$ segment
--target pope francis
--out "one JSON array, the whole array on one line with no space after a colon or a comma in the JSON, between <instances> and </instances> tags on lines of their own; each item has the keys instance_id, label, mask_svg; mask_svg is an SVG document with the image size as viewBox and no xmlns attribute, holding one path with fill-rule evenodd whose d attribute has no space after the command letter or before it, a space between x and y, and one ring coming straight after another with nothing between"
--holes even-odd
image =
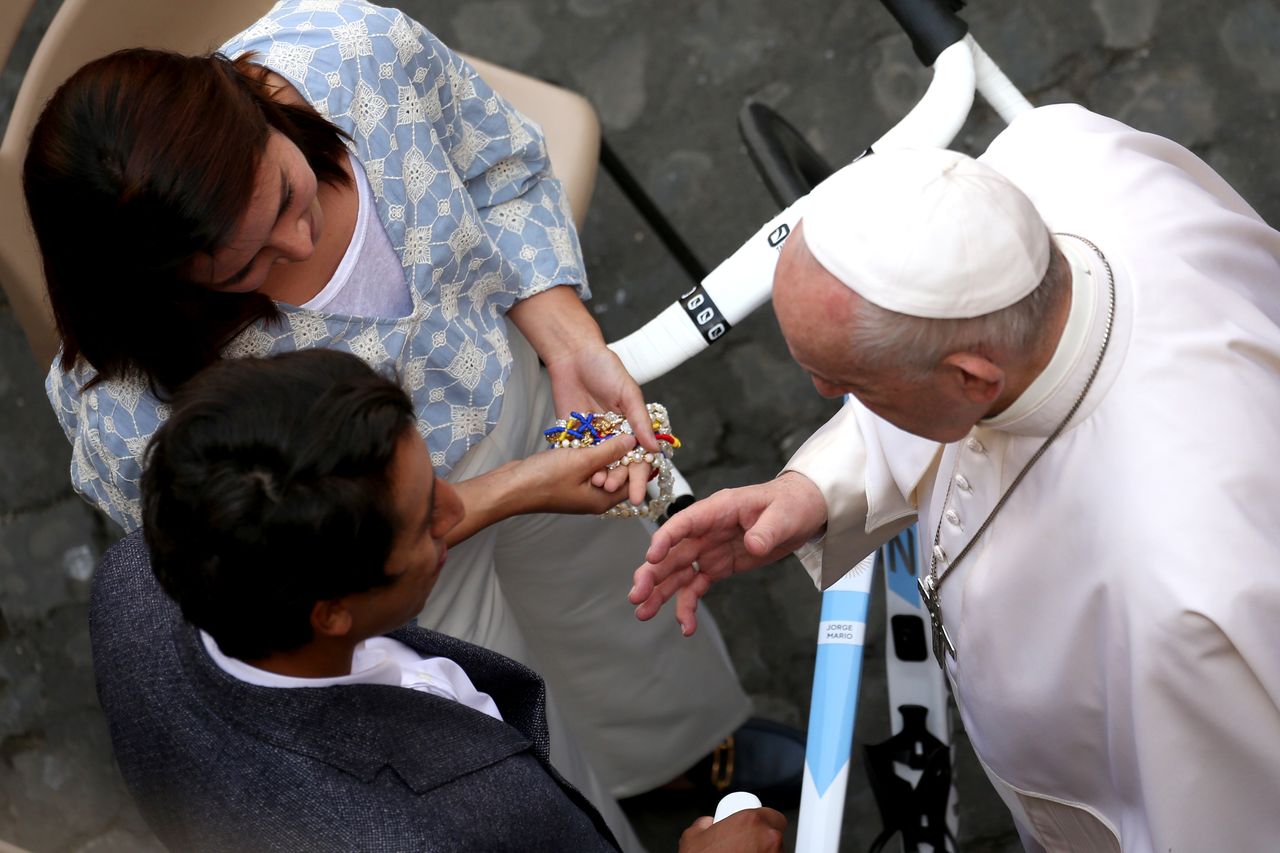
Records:
<instances>
[{"instance_id":1,"label":"pope francis","mask_svg":"<svg viewBox=\"0 0 1280 853\"><path fill-rule=\"evenodd\" d=\"M933 651L946 670L975 752L1012 813L1028 851L1256 851L1274 849L1280 832L1280 445L1280 237L1205 163L1177 144L1068 105L1058 105L1019 117L978 160L939 150L875 153L841 170L813 191L807 214L779 257L773 305L792 354L823 394L852 397L771 482L718 493L682 512L657 532L630 594L640 619L651 618L671 596L684 633L695 630L697 601L712 582L797 551L820 586L829 585L890 535L917 520L924 558L919 587L933 619Z\"/></svg>"}]
</instances>

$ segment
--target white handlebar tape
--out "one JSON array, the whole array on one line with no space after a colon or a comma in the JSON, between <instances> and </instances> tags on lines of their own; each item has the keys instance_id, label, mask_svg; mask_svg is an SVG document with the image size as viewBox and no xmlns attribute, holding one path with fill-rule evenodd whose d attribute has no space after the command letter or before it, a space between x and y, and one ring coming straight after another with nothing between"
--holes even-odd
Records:
<instances>
[{"instance_id":1,"label":"white handlebar tape","mask_svg":"<svg viewBox=\"0 0 1280 853\"><path fill-rule=\"evenodd\" d=\"M963 39L970 47L975 69L977 90L1004 121L1010 124L1017 116L1034 109L1032 105L1013 84L1003 72L970 35Z\"/></svg>"},{"instance_id":2,"label":"white handlebar tape","mask_svg":"<svg viewBox=\"0 0 1280 853\"><path fill-rule=\"evenodd\" d=\"M710 345L769 298L779 251L801 217L806 198L802 197L768 222L702 281L639 330L609 345L640 385L660 376Z\"/></svg>"},{"instance_id":3,"label":"white handlebar tape","mask_svg":"<svg viewBox=\"0 0 1280 853\"><path fill-rule=\"evenodd\" d=\"M747 792L739 791L730 793L721 799L714 814L713 823L717 823L733 814L743 810L761 807L761 802L757 796Z\"/></svg>"},{"instance_id":4,"label":"white handlebar tape","mask_svg":"<svg viewBox=\"0 0 1280 853\"><path fill-rule=\"evenodd\" d=\"M963 125L972 107L975 91L974 57L968 39L963 39L948 47L939 54L933 65L934 73L928 88L915 107L892 128L871 146L872 152L911 147L947 148Z\"/></svg>"}]
</instances>

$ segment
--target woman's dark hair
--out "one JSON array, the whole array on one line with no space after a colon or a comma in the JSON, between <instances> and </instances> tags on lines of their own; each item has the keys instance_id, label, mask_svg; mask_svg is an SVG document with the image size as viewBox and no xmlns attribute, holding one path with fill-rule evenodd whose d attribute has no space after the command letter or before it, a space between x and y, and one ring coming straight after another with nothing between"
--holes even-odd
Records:
<instances>
[{"instance_id":1,"label":"woman's dark hair","mask_svg":"<svg viewBox=\"0 0 1280 853\"><path fill-rule=\"evenodd\" d=\"M24 166L24 194L41 253L48 291L62 345L61 366L68 369L83 356L102 378L141 373L160 389L171 390L218 357L222 348L252 321L279 317L274 303L262 293L216 293L190 281L186 274L194 255L220 249L247 208L255 185L256 170L273 128L299 146L320 181L345 184L343 133L311 108L275 102L251 53L232 61L219 54L194 57L146 49L129 49L93 61L76 72L53 94L34 128Z\"/></svg>"},{"instance_id":2,"label":"woman's dark hair","mask_svg":"<svg viewBox=\"0 0 1280 853\"><path fill-rule=\"evenodd\" d=\"M348 353L316 348L263 359L232 359L215 362L174 392L172 415L153 436L141 485L144 535L158 582L179 605L185 618L212 635L226 655L250 660L299 647L312 639L310 615L314 603L370 589L387 582L386 567L397 525L387 474L399 441L414 425L413 405L402 389Z\"/></svg>"}]
</instances>

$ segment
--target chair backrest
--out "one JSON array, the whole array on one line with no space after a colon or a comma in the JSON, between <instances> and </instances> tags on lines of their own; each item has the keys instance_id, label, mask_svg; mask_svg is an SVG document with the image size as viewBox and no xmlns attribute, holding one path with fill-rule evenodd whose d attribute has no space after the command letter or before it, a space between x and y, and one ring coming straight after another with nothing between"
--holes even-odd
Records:
<instances>
[{"instance_id":1,"label":"chair backrest","mask_svg":"<svg viewBox=\"0 0 1280 853\"><path fill-rule=\"evenodd\" d=\"M31 130L45 102L61 82L87 61L126 47L143 46L169 49L194 54L212 49L266 11L272 0L218 0L214 2L184 3L171 0L64 0L41 42L22 81L0 149L0 280L39 364L48 364L58 347L46 296L37 248L31 232L21 192L21 168ZM14 6L31 5L29 0L19 0Z\"/></svg>"},{"instance_id":2,"label":"chair backrest","mask_svg":"<svg viewBox=\"0 0 1280 853\"><path fill-rule=\"evenodd\" d=\"M30 132L46 100L63 80L88 61L122 48L144 46L197 54L215 48L268 10L274 0L204 0L192 3L169 0L64 0L41 42L22 81L0 149L0 281L39 364L48 364L57 350L56 334L47 300L39 256L21 192L21 170ZM477 70L489 84L545 129L550 158L566 189L576 223L581 226L594 184L600 139L598 120L590 104L577 93L474 59ZM0 0L0 67L4 62L34 0Z\"/></svg>"},{"instance_id":3,"label":"chair backrest","mask_svg":"<svg viewBox=\"0 0 1280 853\"><path fill-rule=\"evenodd\" d=\"M7 61L31 9L34 5L34 0L8 0L0 10L0 68L3 68Z\"/></svg>"}]
</instances>

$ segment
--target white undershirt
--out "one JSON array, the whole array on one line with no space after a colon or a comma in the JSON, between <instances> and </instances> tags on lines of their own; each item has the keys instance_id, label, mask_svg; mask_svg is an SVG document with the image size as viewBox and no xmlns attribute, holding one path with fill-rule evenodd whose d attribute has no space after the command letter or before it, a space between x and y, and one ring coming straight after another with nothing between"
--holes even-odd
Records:
<instances>
[{"instance_id":1,"label":"white undershirt","mask_svg":"<svg viewBox=\"0 0 1280 853\"><path fill-rule=\"evenodd\" d=\"M348 152L349 160L357 189L357 218L350 243L332 277L322 290L300 307L305 309L352 316L394 319L406 316L412 312L412 299L402 264L377 216L371 186L361 164Z\"/></svg>"},{"instance_id":2,"label":"white undershirt","mask_svg":"<svg viewBox=\"0 0 1280 853\"><path fill-rule=\"evenodd\" d=\"M501 721L502 717L491 695L477 690L463 669L451 660L441 657L424 657L407 645L388 637L373 637L358 645L354 651L350 675L320 678L306 678L282 675L257 668L222 653L214 639L204 631L199 632L206 650L220 669L238 680L259 686L275 688L310 688L356 684L374 684L395 685L433 694L462 704Z\"/></svg>"}]
</instances>

